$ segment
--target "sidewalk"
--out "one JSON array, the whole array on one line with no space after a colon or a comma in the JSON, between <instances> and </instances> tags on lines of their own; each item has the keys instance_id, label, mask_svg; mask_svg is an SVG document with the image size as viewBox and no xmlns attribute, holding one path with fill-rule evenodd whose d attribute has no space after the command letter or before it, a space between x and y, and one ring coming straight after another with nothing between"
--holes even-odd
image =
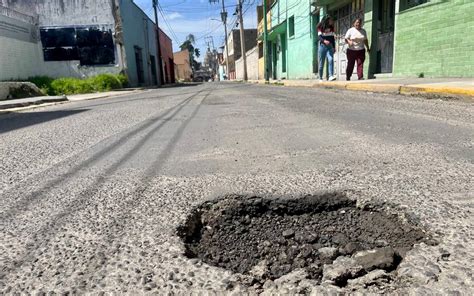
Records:
<instances>
[{"instance_id":1,"label":"sidewalk","mask_svg":"<svg viewBox=\"0 0 474 296\"><path fill-rule=\"evenodd\" d=\"M65 96L42 96L40 97L34 97L21 99L7 100L1 100L0 103L0 110L4 110L9 109L25 107L33 105L36 105L48 103L53 103L66 101L69 99Z\"/></svg>"},{"instance_id":2,"label":"sidewalk","mask_svg":"<svg viewBox=\"0 0 474 296\"><path fill-rule=\"evenodd\" d=\"M425 95L447 97L458 97L474 99L474 79L470 78L382 78L380 79L375 79L356 81L334 81L330 82L326 81L320 83L318 80L292 80L270 81L270 84L276 84L295 87L318 87L334 89L344 89L354 91L376 92L409 95ZM254 80L249 82L265 84L265 80Z\"/></svg>"},{"instance_id":3,"label":"sidewalk","mask_svg":"<svg viewBox=\"0 0 474 296\"><path fill-rule=\"evenodd\" d=\"M24 110L26 108L36 107L37 105L49 103L56 103L68 101L78 101L96 99L110 97L118 97L131 94L142 91L144 91L139 89L132 89L128 90L123 90L106 92L96 93L83 94L64 96L46 96L26 98L22 99L8 100L0 100L0 113L4 113L8 112Z\"/></svg>"}]
</instances>

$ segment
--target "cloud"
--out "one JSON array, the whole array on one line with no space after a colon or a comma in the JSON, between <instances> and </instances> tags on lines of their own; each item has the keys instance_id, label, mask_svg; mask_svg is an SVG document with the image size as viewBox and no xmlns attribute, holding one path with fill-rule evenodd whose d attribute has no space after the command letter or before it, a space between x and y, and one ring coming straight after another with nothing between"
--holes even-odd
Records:
<instances>
[{"instance_id":1,"label":"cloud","mask_svg":"<svg viewBox=\"0 0 474 296\"><path fill-rule=\"evenodd\" d=\"M183 18L183 15L177 12L174 12L169 14L168 13L167 18L168 20L172 20L176 19Z\"/></svg>"}]
</instances>

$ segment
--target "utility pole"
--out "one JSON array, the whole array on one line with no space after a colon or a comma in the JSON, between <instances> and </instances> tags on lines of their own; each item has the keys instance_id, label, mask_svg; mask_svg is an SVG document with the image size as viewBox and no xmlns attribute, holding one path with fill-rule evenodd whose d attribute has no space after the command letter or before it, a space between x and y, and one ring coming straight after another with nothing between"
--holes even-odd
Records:
<instances>
[{"instance_id":1,"label":"utility pole","mask_svg":"<svg viewBox=\"0 0 474 296\"><path fill-rule=\"evenodd\" d=\"M243 6L242 4L242 0L237 0L238 4L237 9L238 9L240 28L241 50L242 54L244 70L244 78L243 76L244 81L248 81L247 70L247 63L246 54L245 37L243 21L243 14L242 10Z\"/></svg>"},{"instance_id":2,"label":"utility pole","mask_svg":"<svg viewBox=\"0 0 474 296\"><path fill-rule=\"evenodd\" d=\"M217 50L216 52L213 36L209 36L204 39L206 39L206 43L208 47L208 51L207 55L209 60L210 60L209 65L212 70L213 74L217 74L218 72L218 61Z\"/></svg>"},{"instance_id":3,"label":"utility pole","mask_svg":"<svg viewBox=\"0 0 474 296\"><path fill-rule=\"evenodd\" d=\"M228 41L227 22L227 17L228 15L226 10L225 9L225 0L221 0L222 6L221 17L221 21L223 22L225 34L225 39L226 59L226 74L228 80L229 78L229 66ZM218 0L209 0L210 3L214 3L220 1Z\"/></svg>"},{"instance_id":4,"label":"utility pole","mask_svg":"<svg viewBox=\"0 0 474 296\"><path fill-rule=\"evenodd\" d=\"M225 35L225 39L226 59L226 74L228 80L229 78L229 70L230 72L229 63L229 50L227 26L227 13L225 9L225 0L222 0L222 6L221 19L223 23L224 27Z\"/></svg>"},{"instance_id":5,"label":"utility pole","mask_svg":"<svg viewBox=\"0 0 474 296\"><path fill-rule=\"evenodd\" d=\"M264 25L264 73L264 77L266 82L269 82L269 68L268 61L269 63L268 55L269 51L268 50L268 30L267 25L268 27L267 20L267 12L268 14L267 0L263 0L263 5Z\"/></svg>"},{"instance_id":6,"label":"utility pole","mask_svg":"<svg viewBox=\"0 0 474 296\"><path fill-rule=\"evenodd\" d=\"M158 70L159 78L157 82L158 82L158 87L161 87L164 83L162 60L161 46L160 41L160 31L158 21L158 16L157 12L158 0L153 0L153 4L155 20L157 35L157 49L158 55L157 59L158 63Z\"/></svg>"}]
</instances>

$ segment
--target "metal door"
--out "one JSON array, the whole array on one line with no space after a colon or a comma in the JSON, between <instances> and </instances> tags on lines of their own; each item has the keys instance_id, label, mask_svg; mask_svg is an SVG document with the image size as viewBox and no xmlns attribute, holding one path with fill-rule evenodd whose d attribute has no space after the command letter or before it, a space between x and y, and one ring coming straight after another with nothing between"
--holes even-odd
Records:
<instances>
[{"instance_id":1,"label":"metal door","mask_svg":"<svg viewBox=\"0 0 474 296\"><path fill-rule=\"evenodd\" d=\"M393 45L394 37L394 32L390 32L384 33L379 34L377 47L380 54L379 60L380 68L378 69L378 73L392 73L393 63L393 53L394 43Z\"/></svg>"},{"instance_id":2,"label":"metal door","mask_svg":"<svg viewBox=\"0 0 474 296\"><path fill-rule=\"evenodd\" d=\"M380 0L378 8L378 23L380 24L378 28L377 47L377 58L376 73L392 73L393 65L394 39L395 6L395 1L387 0Z\"/></svg>"}]
</instances>

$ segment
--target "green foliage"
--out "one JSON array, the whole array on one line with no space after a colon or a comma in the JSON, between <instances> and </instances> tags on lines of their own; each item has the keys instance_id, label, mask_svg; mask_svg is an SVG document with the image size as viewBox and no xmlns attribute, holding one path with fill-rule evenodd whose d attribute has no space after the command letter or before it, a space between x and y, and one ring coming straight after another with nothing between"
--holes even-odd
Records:
<instances>
[{"instance_id":1,"label":"green foliage","mask_svg":"<svg viewBox=\"0 0 474 296\"><path fill-rule=\"evenodd\" d=\"M195 51L194 50L194 48L193 44L195 44L195 36L193 34L189 34L188 36L187 34L186 40L182 43L184 44L180 45L181 50L183 50L187 49L191 52Z\"/></svg>"},{"instance_id":2,"label":"green foliage","mask_svg":"<svg viewBox=\"0 0 474 296\"><path fill-rule=\"evenodd\" d=\"M193 68L196 70L200 70L201 68L202 63L201 65L201 63L196 61L197 60L193 60L193 64L192 62Z\"/></svg>"},{"instance_id":3,"label":"green foliage","mask_svg":"<svg viewBox=\"0 0 474 296\"><path fill-rule=\"evenodd\" d=\"M128 79L125 75L102 74L85 79L69 78L62 78L54 79L49 77L43 76L30 77L28 80L38 86L45 94L52 95L60 95L64 94L66 95L108 91L121 88L128 85Z\"/></svg>"},{"instance_id":4,"label":"green foliage","mask_svg":"<svg viewBox=\"0 0 474 296\"><path fill-rule=\"evenodd\" d=\"M195 41L196 40L194 35L193 34L189 34L186 38L186 40L180 46L181 50L183 50L187 49L189 52L189 56L191 65L194 65L195 60L194 56L199 57L200 55L200 51L199 49L194 47Z\"/></svg>"},{"instance_id":5,"label":"green foliage","mask_svg":"<svg viewBox=\"0 0 474 296\"><path fill-rule=\"evenodd\" d=\"M95 91L103 92L104 91L110 91L110 90L122 88L122 84L118 78L117 75L107 74L100 74L100 75L93 77L90 78L86 80L92 87Z\"/></svg>"},{"instance_id":6,"label":"green foliage","mask_svg":"<svg viewBox=\"0 0 474 296\"><path fill-rule=\"evenodd\" d=\"M60 78L53 81L51 85L55 94L57 95L64 94L74 94L89 93L94 92L94 88L92 84L91 84L89 80L84 80L73 78Z\"/></svg>"},{"instance_id":7,"label":"green foliage","mask_svg":"<svg viewBox=\"0 0 474 296\"><path fill-rule=\"evenodd\" d=\"M54 79L50 77L46 76L33 76L35 77L30 77L26 80L36 85L39 89L40 88L43 93L49 95L53 95L54 93L50 83L52 83Z\"/></svg>"},{"instance_id":8,"label":"green foliage","mask_svg":"<svg viewBox=\"0 0 474 296\"><path fill-rule=\"evenodd\" d=\"M128 77L124 74L119 74L117 77L118 79L121 83L123 88L128 87L129 85Z\"/></svg>"}]
</instances>

